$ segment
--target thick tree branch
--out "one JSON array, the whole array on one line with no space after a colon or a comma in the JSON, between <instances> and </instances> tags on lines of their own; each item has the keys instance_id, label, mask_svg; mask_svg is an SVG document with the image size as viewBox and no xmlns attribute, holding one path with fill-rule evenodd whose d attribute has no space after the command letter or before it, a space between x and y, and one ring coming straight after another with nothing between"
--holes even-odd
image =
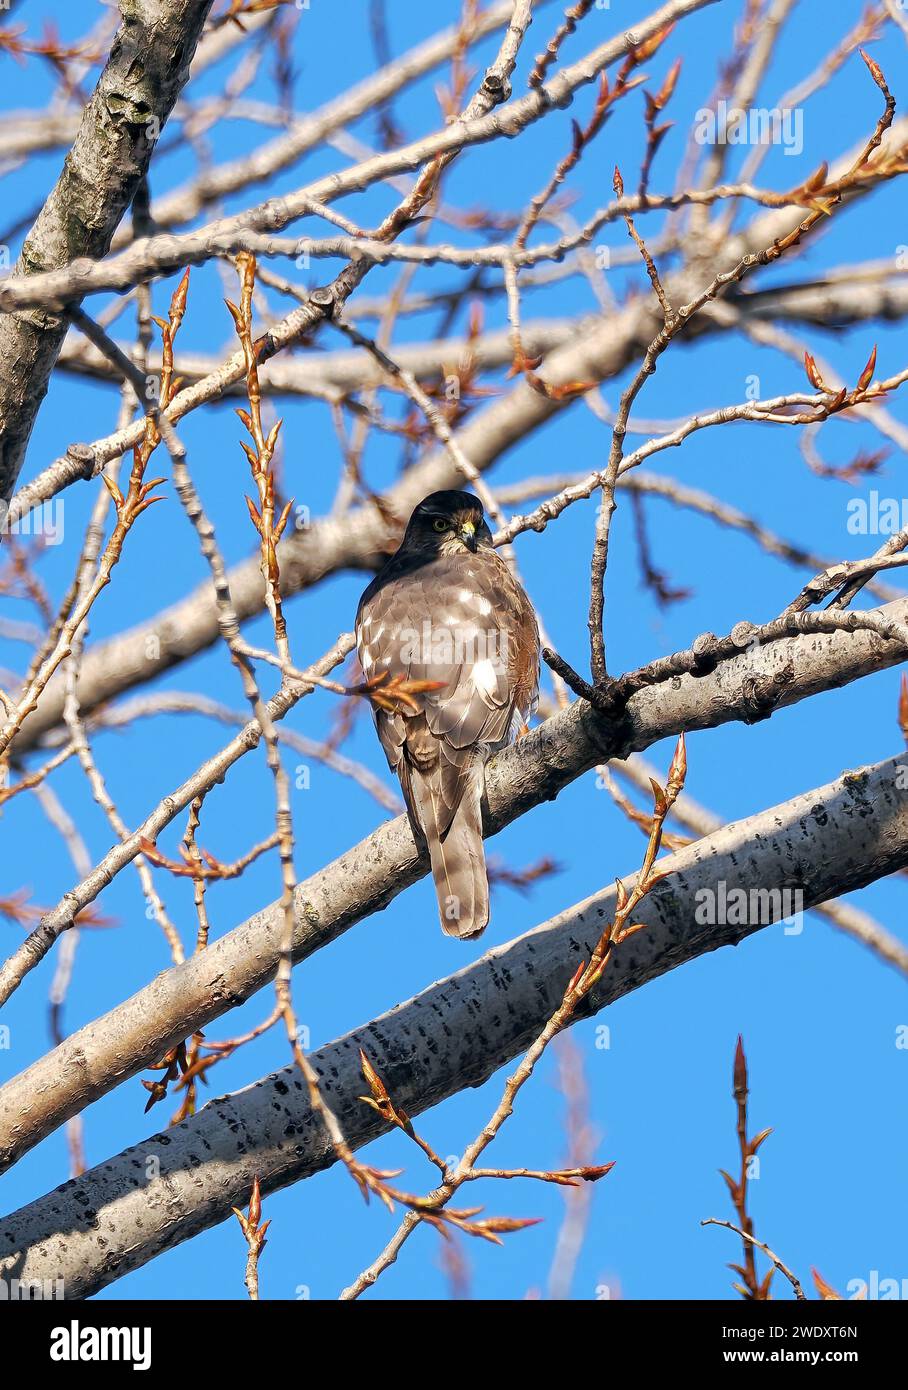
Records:
<instances>
[{"instance_id":1,"label":"thick tree branch","mask_svg":"<svg viewBox=\"0 0 908 1390\"><path fill-rule=\"evenodd\" d=\"M681 675L667 683L638 690L617 722L598 714L580 699L494 759L488 769L484 833L489 836L560 791L583 773L611 759L642 750L660 739L737 720L754 723L778 709L876 671L905 657L898 643L865 630L798 636L742 653L701 676ZM279 904L272 904L179 967L166 971L127 1002L78 1031L0 1090L0 1172L52 1129L268 983L277 969L283 923ZM305 958L390 901L428 871L417 850L406 818L392 820L298 886L295 896L294 960ZM3 995L46 953L80 907L93 900L110 876L98 870L28 937L0 973ZM906 620L908 599L881 608L887 619ZM117 867L128 861L129 846L116 846ZM141 847L134 836L133 857Z\"/></svg>"},{"instance_id":2,"label":"thick tree branch","mask_svg":"<svg viewBox=\"0 0 908 1390\"><path fill-rule=\"evenodd\" d=\"M122 22L94 94L84 110L77 135L62 172L26 240L14 273L17 280L52 272L80 257L101 258L148 167L156 141L189 74L189 66L213 0L121 0ZM20 470L27 443L67 328L66 316L36 308L0 315L0 501L10 498Z\"/></svg>"},{"instance_id":3,"label":"thick tree branch","mask_svg":"<svg viewBox=\"0 0 908 1390\"><path fill-rule=\"evenodd\" d=\"M5 1279L64 1279L68 1299L84 1297L230 1215L258 1175L263 1192L273 1191L331 1165L335 1156L292 1066L231 1095L214 1100L192 1119L148 1139L8 1217L1 1225L0 1271ZM908 864L908 797L899 785L903 755L857 771L726 828L662 861L663 880L639 906L635 919L647 925L619 950L587 1004L589 1014L690 959L741 939L792 914L783 890L800 891L799 910L865 885ZM359 1148L386 1128L374 1110L363 1104L359 1049L364 1050L398 1104L413 1116L466 1087L480 1084L533 1039L560 1002L564 986L591 951L616 904L612 885L370 1023L313 1054L323 1089L351 1145ZM739 889L761 892L758 908L750 896L745 921L697 921L704 889L715 902ZM151 1157L160 1163L160 1176L148 1177Z\"/></svg>"}]
</instances>

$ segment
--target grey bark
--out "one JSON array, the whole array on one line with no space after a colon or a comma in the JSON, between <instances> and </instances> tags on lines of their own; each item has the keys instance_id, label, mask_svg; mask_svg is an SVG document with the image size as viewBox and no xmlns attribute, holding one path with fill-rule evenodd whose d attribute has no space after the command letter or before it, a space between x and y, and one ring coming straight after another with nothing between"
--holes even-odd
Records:
<instances>
[{"instance_id":1,"label":"grey bark","mask_svg":"<svg viewBox=\"0 0 908 1390\"><path fill-rule=\"evenodd\" d=\"M78 132L82 113L74 110L36 112L30 108L6 112L4 128L0 132L0 161L21 160L31 154L71 145ZM257 12L243 15L242 27L232 24L209 28L198 44L191 62L189 77L191 81L222 60L237 46L246 42L255 31L275 21L274 11ZM131 227L127 239L131 239Z\"/></svg>"},{"instance_id":2,"label":"grey bark","mask_svg":"<svg viewBox=\"0 0 908 1390\"><path fill-rule=\"evenodd\" d=\"M122 22L97 86L83 114L76 137L59 177L25 242L14 275L29 276L58 269L81 257L99 258L108 251L113 234L148 167L154 144L189 74L189 65L213 0L121 0ZM16 483L30 434L67 328L66 316L36 308L0 316L0 498L8 500Z\"/></svg>"},{"instance_id":3,"label":"grey bark","mask_svg":"<svg viewBox=\"0 0 908 1390\"><path fill-rule=\"evenodd\" d=\"M733 659L706 676L685 676L638 692L628 704L625 719L617 724L599 715L581 699L546 722L488 765L484 833L490 836L533 807L556 796L570 782L597 765L647 747L666 736L742 719L749 721L902 659L904 650L865 631L786 639ZM165 971L130 999L78 1031L0 1089L0 1172L8 1167L57 1126L167 1052L172 1046L245 1000L274 977L284 925L279 904L271 904L182 965ZM299 962L367 916L385 907L395 896L427 872L427 862L418 854L405 816L392 820L297 887L294 957ZM908 616L908 599L882 609L887 616Z\"/></svg>"},{"instance_id":4,"label":"grey bark","mask_svg":"<svg viewBox=\"0 0 908 1390\"><path fill-rule=\"evenodd\" d=\"M198 1115L129 1149L8 1217L0 1226L0 1273L6 1279L64 1279L66 1298L82 1298L230 1215L231 1206L245 1203L255 1173L268 1193L330 1166L334 1154L308 1104L305 1085L291 1066L231 1095L212 1100ZM702 890L802 890L804 909L900 869L908 863L908 796L900 784L904 753L729 826L664 860L665 878L642 903L635 918L647 926L616 952L586 1012L591 1014L644 983L708 951L734 943L789 914L782 898L751 906L744 922L696 920ZM323 1091L352 1146L360 1147L384 1130L375 1113L358 1099L363 1090L357 1049L364 1048L397 1102L415 1116L467 1086L477 1086L532 1041L556 1007L568 979L590 952L614 910L615 886L610 886L312 1055Z\"/></svg>"}]
</instances>

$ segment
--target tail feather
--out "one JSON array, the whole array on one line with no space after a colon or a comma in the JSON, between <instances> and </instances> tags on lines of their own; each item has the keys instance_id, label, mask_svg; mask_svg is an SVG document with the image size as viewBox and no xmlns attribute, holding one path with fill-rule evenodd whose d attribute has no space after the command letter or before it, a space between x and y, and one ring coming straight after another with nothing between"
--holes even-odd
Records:
<instances>
[{"instance_id":1,"label":"tail feather","mask_svg":"<svg viewBox=\"0 0 908 1390\"><path fill-rule=\"evenodd\" d=\"M473 775L469 780L448 829L442 837L434 833L434 807L425 803L433 795L427 784L417 777L413 779L413 789L421 822L425 828L442 929L448 935L465 939L478 937L488 924L490 913L489 892L481 826L481 775Z\"/></svg>"}]
</instances>

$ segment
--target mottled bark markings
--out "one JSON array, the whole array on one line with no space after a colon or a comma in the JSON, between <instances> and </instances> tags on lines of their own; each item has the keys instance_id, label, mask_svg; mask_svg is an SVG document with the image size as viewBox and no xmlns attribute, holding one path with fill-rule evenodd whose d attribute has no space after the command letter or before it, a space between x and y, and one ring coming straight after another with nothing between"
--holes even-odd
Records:
<instances>
[{"instance_id":1,"label":"mottled bark markings","mask_svg":"<svg viewBox=\"0 0 908 1390\"><path fill-rule=\"evenodd\" d=\"M272 1191L328 1166L334 1159L292 1067L208 1104L194 1119L150 1139L8 1218L2 1246L15 1251L0 1263L6 1276L16 1264L20 1278L66 1277L68 1297L84 1296L227 1216L258 1172L264 1191ZM589 952L615 896L612 887L430 988L421 995L313 1054L327 1092L352 1145L361 1146L383 1130L376 1114L356 1100L362 1088L357 1049L363 1046L402 1104L415 1115L466 1085L476 1085L527 1045L552 1010L580 955ZM760 926L707 926L693 925L691 905L696 889L718 881L773 888L809 879L805 907L821 897L855 888L908 863L908 799L897 793L896 776L903 754L727 828L670 857L677 870L641 904L640 915L650 926L636 937L634 952L618 952L593 1003L593 1012L682 962L725 944L736 944ZM135 1173L153 1153L162 1159L162 1179L136 1187ZM114 1249L112 1236L129 1228L129 1249ZM819 821L823 817L823 855L817 856Z\"/></svg>"},{"instance_id":2,"label":"mottled bark markings","mask_svg":"<svg viewBox=\"0 0 908 1390\"><path fill-rule=\"evenodd\" d=\"M209 947L205 954L161 974L137 995L76 1033L0 1089L0 1170L10 1165L50 1130L162 1055L171 1047L271 981L276 965L281 916L273 903ZM561 787L599 763L637 751L667 735L709 727L736 717L741 684L756 668L770 674L793 665L797 679L785 688L786 702L805 698L838 681L836 675L847 670L852 679L882 663L890 645L867 633L850 633L780 642L730 661L706 677L685 677L676 685L643 689L630 701L623 724L616 726L580 700L496 758L488 768L485 834L494 834L550 794ZM386 903L426 872L404 817L388 823L299 886L294 959L298 962ZM92 1059L89 1084L60 1086L60 1075L72 1076L68 1058L83 1046Z\"/></svg>"}]
</instances>

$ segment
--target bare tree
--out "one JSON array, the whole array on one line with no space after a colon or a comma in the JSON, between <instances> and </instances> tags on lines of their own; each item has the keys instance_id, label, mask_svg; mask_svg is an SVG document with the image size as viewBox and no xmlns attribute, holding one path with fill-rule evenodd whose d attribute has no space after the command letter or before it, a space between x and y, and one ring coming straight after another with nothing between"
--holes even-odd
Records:
<instances>
[{"instance_id":1,"label":"bare tree","mask_svg":"<svg viewBox=\"0 0 908 1390\"><path fill-rule=\"evenodd\" d=\"M785 919L791 894L905 975L905 944L841 895L908 868L908 814L898 753L727 826L685 794L685 733L757 721L902 662L908 652L908 600L898 582L908 536L901 524L859 560L819 552L781 508L773 526L665 471L663 455L702 431L755 427L770 440L795 433L818 490L835 471L818 449L827 421L864 421L884 442L838 472L872 479L886 448L906 449L908 431L895 414L908 364L867 364L847 382L819 357L812 337L831 323L843 331L908 317L905 264L854 260L818 275L803 263L814 238L908 170L908 131L887 80L887 49L905 40L895 8L871 5L840 33L794 90L758 109L793 0L744 0L717 86L693 125L673 183L658 193L689 18L718 0L671 0L613 35L592 32L593 0L560 8L543 0L466 0L450 29L392 57L381 3L372 5L376 70L319 109L298 114L291 80L301 10L280 0L121 0L121 16L68 47L10 24L0 29L0 56L53 67L60 89L52 110L15 113L0 135L4 169L65 149L63 170L36 216L6 207L3 245L25 236L14 267L0 282L0 478L4 507L2 592L35 619L0 618L0 634L28 652L0 689L0 803L14 812L36 797L76 878L57 904L38 907L6 882L0 909L23 933L0 967L0 1004L37 987L34 969L51 958L54 1047L0 1087L0 1168L7 1169L66 1124L75 1181L3 1219L0 1264L5 1279L64 1279L69 1298L87 1295L235 1212L247 1244L246 1288L257 1299L267 1194L340 1161L361 1191L404 1213L398 1232L341 1294L354 1299L374 1284L420 1224L496 1242L527 1223L460 1204L472 1181L521 1178L569 1188L607 1175L579 1140L565 1169L486 1168L481 1161L555 1036L674 967ZM647 838L639 869L604 861L600 891L469 963L389 1013L309 1055L301 1042L291 969L403 893L429 869L393 788L342 749L358 708L421 694L337 671L354 647L346 630L322 653L307 649L293 600L349 570L372 571L398 546L411 509L430 492L453 487L475 492L515 573L522 543L543 547L571 508L596 508L588 587L573 604L590 658L578 671L544 638L545 677L538 724L487 766L482 830L490 837L589 773ZM797 571L786 605L621 672L607 632L613 516L619 503L632 513L643 582L662 607L684 596L648 537L646 506L657 495L682 519L693 511ZM103 923L98 898L129 866L170 950L171 966L68 1037L61 1023L79 929ZM230 727L226 741L132 823L115 803L95 747L98 733L193 713ZM394 818L298 883L287 750L319 760L371 794ZM789 383L784 393L716 403L697 381L685 418L647 420L646 383L691 342L740 339L777 352ZM218 542L180 426L228 399L240 402L251 522L246 553L229 558ZM861 71L866 91L849 149L815 148L816 172L789 189L759 182L773 126L840 78L846 66ZM87 643L90 616L128 591L120 570L155 500L176 497L159 545L201 554L206 581L161 612L120 607L116 634ZM572 103L578 113L563 153L508 214L451 204L447 172L483 144L502 165ZM299 398L336 428L334 506L299 526L274 403ZM93 1102L144 1072L147 1110L177 1096L175 1125L84 1172L79 1121ZM63 375L120 395L115 429L88 418L64 454L48 464L25 450L49 383ZM265 756L274 809L227 864L202 844L207 800L232 797L231 771L245 758ZM412 1118L520 1056L490 1119L456 1164L436 1153ZM585 410L603 435L595 462L495 486L494 467L518 443ZM199 1081L272 1027L287 1032L289 1067L197 1110ZM213 935L205 893L277 851L280 897L231 930ZM765 1299L774 1268L804 1297L798 1277L754 1235L743 1175L729 1184L744 1248L741 1292ZM436 1172L431 1191L411 1193L357 1152L389 1128L407 1134ZM67 538L70 582L51 598L39 574L54 505L90 493L85 534ZM183 324L194 323L194 276L221 275L231 315L209 333L236 346L183 352ZM246 709L207 692L164 688L158 678L218 644ZM397 125L395 101L422 79L446 71L438 121L409 139ZM106 852L66 808L58 770L77 763L106 825ZM613 196L583 222L572 217L568 195L607 147ZM211 164L206 137L237 117L255 122L261 137L250 153ZM588 295L579 314L532 318L525 307L537 288L570 282ZM269 1000L253 1030L212 1044L202 1030L263 990ZM333 737L317 740L287 719L316 690L337 707ZM366 446L377 436L399 443L401 470L387 487L370 482ZM721 885L748 902L743 917L698 920L692 906ZM269 181L327 150L340 167L269 197ZM199 153L198 173L175 187L160 167L170 139ZM734 1072L743 1165L762 1140L747 1135L747 1073L741 1049ZM490 861L491 875L525 892L554 868L546 858L524 870ZM638 149L609 147L610 118L640 108ZM733 122L769 121L732 175ZM192 928L164 903L174 877L192 883ZM665 737L677 742L670 768L654 771L640 755ZM638 277L635 292L619 301L603 269L620 266ZM368 227L348 210L365 190L382 212ZM217 62L226 66L219 93L201 95L197 79ZM178 858L156 842L186 813ZM276 65L271 101L254 85L265 59ZM378 124L376 148L350 132L365 117ZM396 343L398 325L412 317L424 331ZM474 49L492 44L492 62L474 73ZM269 638L253 643L249 623L264 614Z\"/></svg>"}]
</instances>

